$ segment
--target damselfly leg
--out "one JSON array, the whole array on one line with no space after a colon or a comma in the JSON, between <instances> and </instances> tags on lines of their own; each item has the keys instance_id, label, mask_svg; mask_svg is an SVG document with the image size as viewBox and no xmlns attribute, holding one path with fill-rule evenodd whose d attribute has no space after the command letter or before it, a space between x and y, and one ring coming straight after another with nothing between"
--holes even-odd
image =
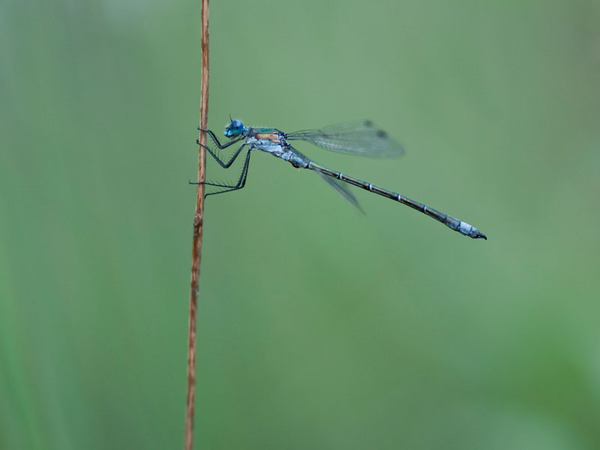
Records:
<instances>
[{"instance_id":1,"label":"damselfly leg","mask_svg":"<svg viewBox=\"0 0 600 450\"><path fill-rule=\"evenodd\" d=\"M226 149L234 144L239 143L242 139L238 138L224 144L221 144L212 131L198 129L204 132L211 138L212 144L207 141L207 145L202 145L218 164L225 169L230 168L242 151L247 146L243 142L229 158L221 158L217 153L218 150ZM204 197L233 191L241 189L245 186L248 172L250 156L252 148L247 149L245 158L240 175L235 183L211 182L198 183L190 182L190 184L203 184L216 189L211 192L207 192ZM199 139L195 142L200 145Z\"/></svg>"},{"instance_id":2,"label":"damselfly leg","mask_svg":"<svg viewBox=\"0 0 600 450\"><path fill-rule=\"evenodd\" d=\"M207 145L202 145L220 165L224 168L229 168L233 163L239 155L246 144L242 143L238 149L232 155L226 163L225 158L221 159L217 153L217 149L222 150L227 148L231 146L244 140L241 136L228 142L224 144L221 144L217 137L216 137L212 131L208 130L203 130L199 128L198 129L206 134L207 136L211 138L215 147L211 148L207 140ZM201 145L199 141L200 140L196 140L197 145Z\"/></svg>"}]
</instances>

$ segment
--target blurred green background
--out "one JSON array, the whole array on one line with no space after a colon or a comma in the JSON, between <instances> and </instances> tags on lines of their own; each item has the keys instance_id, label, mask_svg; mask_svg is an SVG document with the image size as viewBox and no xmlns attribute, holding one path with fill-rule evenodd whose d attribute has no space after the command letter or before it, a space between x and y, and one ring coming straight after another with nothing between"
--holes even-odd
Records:
<instances>
[{"instance_id":1,"label":"blurred green background","mask_svg":"<svg viewBox=\"0 0 600 450\"><path fill-rule=\"evenodd\" d=\"M253 156L247 187L242 192L208 198L200 289L196 449L600 449L599 203L600 177L600 3L596 0L502 1L292 1L212 1L210 13L210 127L220 134L230 114L250 125L296 130L369 117L406 146L408 154L400 160L372 160L333 154L303 144L298 148L321 163L396 191L471 223L488 235L489 241L472 241L405 207L356 189L367 216L361 216L316 176L262 153ZM8 1L0 3L0 449L161 449L182 447L185 403L187 321L195 188L187 183L196 176L200 57L199 1ZM208 178L219 180L230 176L211 164Z\"/></svg>"}]
</instances>

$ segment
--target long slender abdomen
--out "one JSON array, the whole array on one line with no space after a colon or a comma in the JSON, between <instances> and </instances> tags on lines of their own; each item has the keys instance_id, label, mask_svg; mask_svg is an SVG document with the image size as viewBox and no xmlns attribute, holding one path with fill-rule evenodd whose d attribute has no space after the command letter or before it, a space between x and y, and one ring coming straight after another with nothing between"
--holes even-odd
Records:
<instances>
[{"instance_id":1,"label":"long slender abdomen","mask_svg":"<svg viewBox=\"0 0 600 450\"><path fill-rule=\"evenodd\" d=\"M311 161L306 168L311 169L358 187L399 202L429 216L442 223L451 229L471 238L476 239L481 238L487 240L487 237L476 228L469 224L439 211L424 204L405 197L400 194L343 174L343 173L329 169Z\"/></svg>"}]
</instances>

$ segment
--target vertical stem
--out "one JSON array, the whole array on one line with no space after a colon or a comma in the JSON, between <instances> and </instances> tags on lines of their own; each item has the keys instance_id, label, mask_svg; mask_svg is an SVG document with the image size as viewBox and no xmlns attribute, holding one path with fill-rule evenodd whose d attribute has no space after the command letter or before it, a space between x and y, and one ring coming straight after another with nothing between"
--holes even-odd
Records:
<instances>
[{"instance_id":1,"label":"vertical stem","mask_svg":"<svg viewBox=\"0 0 600 450\"><path fill-rule=\"evenodd\" d=\"M188 367L186 412L184 442L184 450L192 450L193 444L194 410L196 374L196 325L202 239L204 216L204 204L205 184L197 184L196 203L193 224L193 240L189 314L188 349ZM209 7L209 0L202 0L201 7L201 76L200 129L207 129L208 101L209 57L209 36L208 29ZM206 173L206 153L203 146L206 142L206 134L199 131L198 183L204 183Z\"/></svg>"}]
</instances>

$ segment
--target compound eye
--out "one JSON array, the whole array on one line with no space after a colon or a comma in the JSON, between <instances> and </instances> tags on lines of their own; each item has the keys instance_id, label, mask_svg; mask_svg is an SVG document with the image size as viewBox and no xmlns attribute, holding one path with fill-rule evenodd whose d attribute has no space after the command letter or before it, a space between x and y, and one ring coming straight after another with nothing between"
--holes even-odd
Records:
<instances>
[{"instance_id":1,"label":"compound eye","mask_svg":"<svg viewBox=\"0 0 600 450\"><path fill-rule=\"evenodd\" d=\"M231 122L225 129L224 135L231 138L241 135L243 132L244 127L242 122L238 120L232 120Z\"/></svg>"}]
</instances>

